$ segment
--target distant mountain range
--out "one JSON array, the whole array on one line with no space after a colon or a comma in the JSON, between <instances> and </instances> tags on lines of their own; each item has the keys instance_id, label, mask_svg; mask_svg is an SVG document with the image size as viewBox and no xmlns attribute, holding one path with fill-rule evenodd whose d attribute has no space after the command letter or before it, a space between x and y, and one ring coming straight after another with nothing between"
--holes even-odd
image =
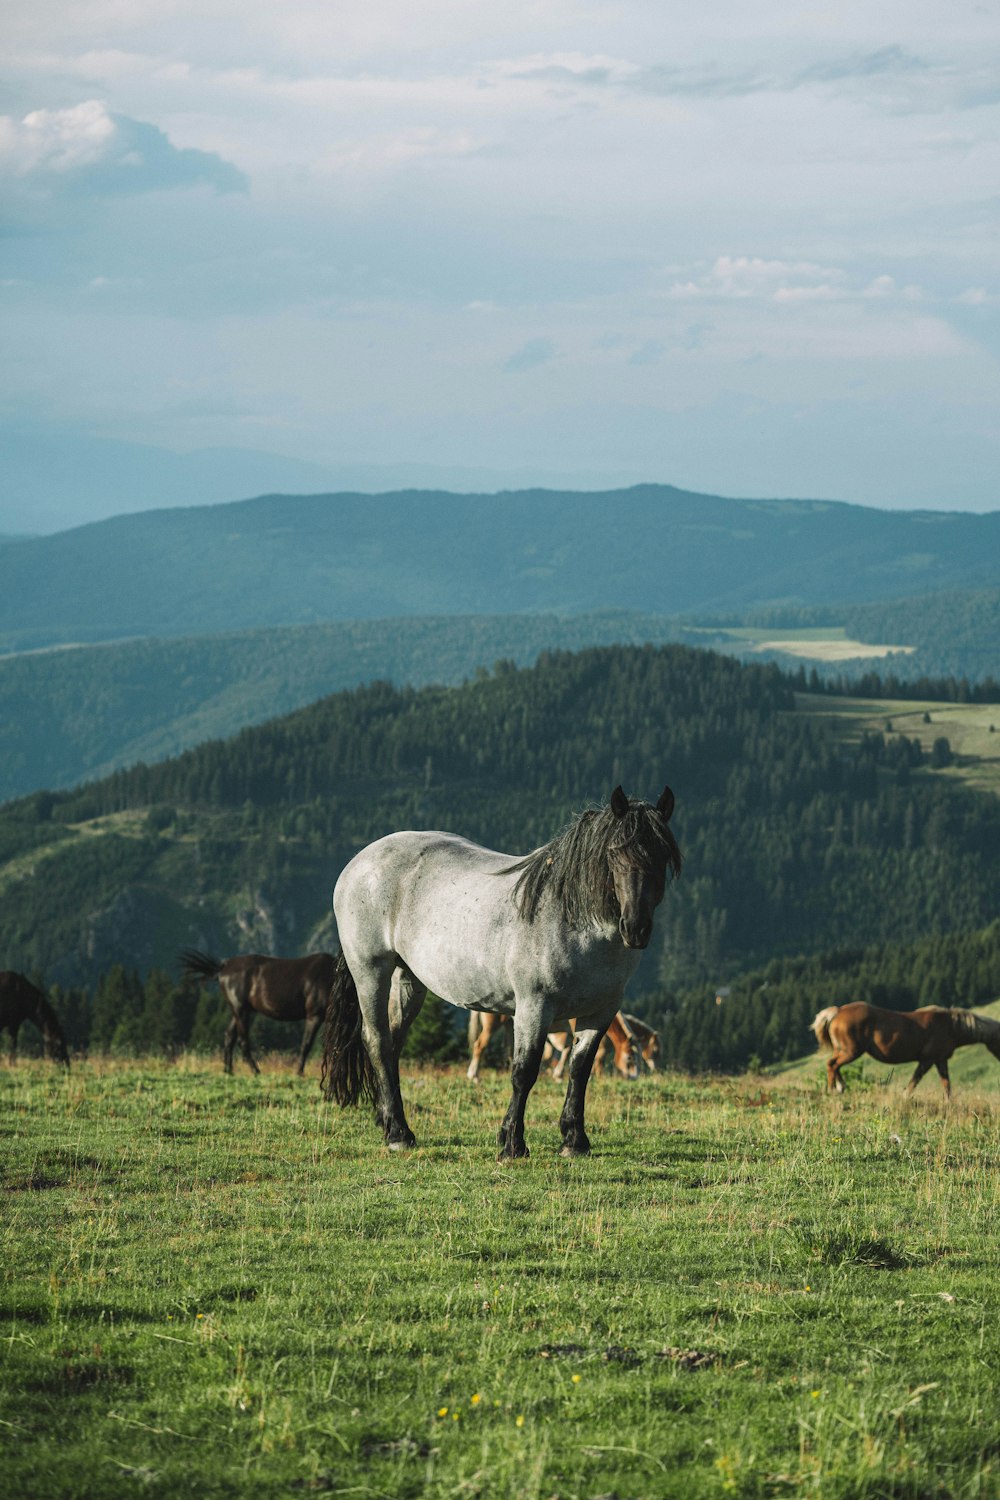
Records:
<instances>
[{"instance_id":1,"label":"distant mountain range","mask_svg":"<svg viewBox=\"0 0 1000 1500\"><path fill-rule=\"evenodd\" d=\"M64 643L106 641L137 636L175 636L323 621L419 615L627 610L673 616L786 602L844 606L942 590L993 587L1000 553L1000 514L881 511L833 502L729 499L646 485L597 493L536 490L486 495L414 490L384 494L270 495L231 504L142 512L0 547L0 649L21 650Z\"/></svg>"}]
</instances>

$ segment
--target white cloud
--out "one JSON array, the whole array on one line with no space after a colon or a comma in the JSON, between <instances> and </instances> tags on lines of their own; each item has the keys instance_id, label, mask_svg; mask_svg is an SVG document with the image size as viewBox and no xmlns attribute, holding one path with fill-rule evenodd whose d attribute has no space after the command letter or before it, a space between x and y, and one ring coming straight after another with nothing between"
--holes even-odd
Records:
<instances>
[{"instance_id":1,"label":"white cloud","mask_svg":"<svg viewBox=\"0 0 1000 1500\"><path fill-rule=\"evenodd\" d=\"M0 174L51 190L66 186L100 194L130 193L207 183L220 192L245 188L246 180L237 168L214 153L175 147L157 126L111 113L104 102L92 99L68 108L31 110L20 121L10 116L0 116Z\"/></svg>"}]
</instances>

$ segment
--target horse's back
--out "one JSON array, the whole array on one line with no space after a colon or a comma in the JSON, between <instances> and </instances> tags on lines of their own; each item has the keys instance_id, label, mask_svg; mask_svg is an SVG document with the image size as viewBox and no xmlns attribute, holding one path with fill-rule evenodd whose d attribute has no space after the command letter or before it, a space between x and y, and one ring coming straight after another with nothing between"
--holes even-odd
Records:
<instances>
[{"instance_id":1,"label":"horse's back","mask_svg":"<svg viewBox=\"0 0 1000 1500\"><path fill-rule=\"evenodd\" d=\"M26 1019L36 1006L37 1002L44 999L42 993L22 974L16 971L0 971L0 1026L5 1026Z\"/></svg>"}]
</instances>

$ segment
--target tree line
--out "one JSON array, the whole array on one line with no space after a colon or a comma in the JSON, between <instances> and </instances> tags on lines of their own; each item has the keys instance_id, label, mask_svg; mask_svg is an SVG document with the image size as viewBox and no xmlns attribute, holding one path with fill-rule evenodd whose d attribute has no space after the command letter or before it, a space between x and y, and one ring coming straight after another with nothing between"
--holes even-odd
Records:
<instances>
[{"instance_id":1,"label":"tree line","mask_svg":"<svg viewBox=\"0 0 1000 1500\"><path fill-rule=\"evenodd\" d=\"M687 864L658 911L654 939L630 991L638 1005L723 983L772 959L839 949L846 941L885 945L985 927L994 917L1000 874L1000 803L935 776L917 741L886 731L841 740L819 716L795 711L798 675L712 653L671 646L545 653L532 669L505 663L456 688L399 689L383 683L333 695L308 708L153 766L138 766L68 792L40 793L0 809L0 959L67 987L93 985L118 962L141 973L169 968L185 944L220 952L302 952L335 947L329 895L340 869L364 843L400 827L448 828L495 848L522 853L546 841L581 805L606 799L615 784L653 800L668 780L678 797L674 825Z\"/></svg>"}]
</instances>

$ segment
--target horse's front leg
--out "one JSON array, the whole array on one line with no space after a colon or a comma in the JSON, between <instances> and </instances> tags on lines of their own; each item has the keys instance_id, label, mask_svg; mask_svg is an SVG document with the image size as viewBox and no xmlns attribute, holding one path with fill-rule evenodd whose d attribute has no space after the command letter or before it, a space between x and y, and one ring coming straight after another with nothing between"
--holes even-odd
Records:
<instances>
[{"instance_id":1,"label":"horse's front leg","mask_svg":"<svg viewBox=\"0 0 1000 1500\"><path fill-rule=\"evenodd\" d=\"M587 1155L591 1149L585 1126L585 1103L586 1089L598 1051L605 1036L605 1032L614 1015L613 1010L603 1023L578 1023L569 1064L569 1080L566 1097L560 1119L560 1128L563 1140L561 1155L568 1157Z\"/></svg>"},{"instance_id":2,"label":"horse's front leg","mask_svg":"<svg viewBox=\"0 0 1000 1500\"><path fill-rule=\"evenodd\" d=\"M951 1089L948 1062L947 1060L936 1063L937 1070L941 1078L946 1099L950 1101L951 1095Z\"/></svg>"},{"instance_id":3,"label":"horse's front leg","mask_svg":"<svg viewBox=\"0 0 1000 1500\"><path fill-rule=\"evenodd\" d=\"M506 1160L528 1157L529 1153L524 1138L524 1117L527 1098L537 1079L551 1015L551 1007L541 1002L525 1001L517 1003L514 1018L514 1048L511 1078L512 1082L512 1099L498 1133L499 1159Z\"/></svg>"},{"instance_id":4,"label":"horse's front leg","mask_svg":"<svg viewBox=\"0 0 1000 1500\"><path fill-rule=\"evenodd\" d=\"M243 1009L237 1014L236 1023L242 1049L245 1059L253 1072L259 1075L260 1069L251 1050L249 1033L250 1023L250 1014L249 1009Z\"/></svg>"},{"instance_id":5,"label":"horse's front leg","mask_svg":"<svg viewBox=\"0 0 1000 1500\"><path fill-rule=\"evenodd\" d=\"M303 1075L307 1060L323 1020L323 1011L319 1010L316 1014L306 1020L297 1071L299 1076Z\"/></svg>"}]
</instances>

